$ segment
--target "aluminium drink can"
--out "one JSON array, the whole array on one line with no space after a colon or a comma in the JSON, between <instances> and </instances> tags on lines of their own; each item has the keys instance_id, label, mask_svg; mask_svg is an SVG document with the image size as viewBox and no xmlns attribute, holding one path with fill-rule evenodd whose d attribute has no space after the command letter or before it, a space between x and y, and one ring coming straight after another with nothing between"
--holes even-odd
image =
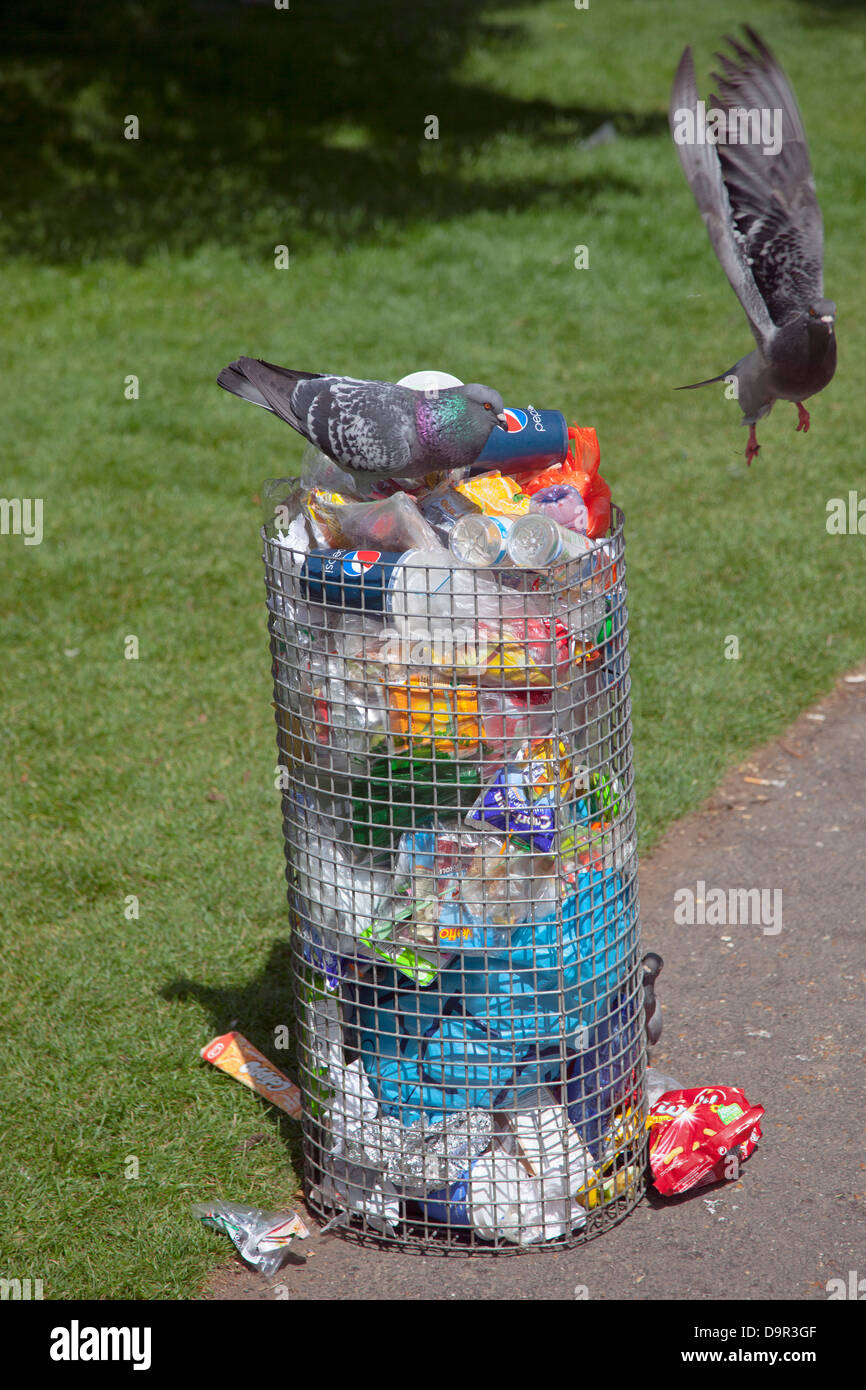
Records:
<instances>
[{"instance_id":1,"label":"aluminium drink can","mask_svg":"<svg viewBox=\"0 0 866 1390\"><path fill-rule=\"evenodd\" d=\"M473 471L497 467L504 472L531 467L551 466L565 460L569 444L566 418L559 410L537 410L531 406L524 408L505 407L508 429L493 429L480 455L472 466Z\"/></svg>"}]
</instances>

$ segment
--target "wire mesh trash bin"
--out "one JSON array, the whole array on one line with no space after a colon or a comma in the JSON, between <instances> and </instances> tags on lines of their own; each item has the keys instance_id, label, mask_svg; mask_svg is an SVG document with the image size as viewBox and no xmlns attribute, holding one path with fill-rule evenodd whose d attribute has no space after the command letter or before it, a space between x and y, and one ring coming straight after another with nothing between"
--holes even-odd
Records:
<instances>
[{"instance_id":1,"label":"wire mesh trash bin","mask_svg":"<svg viewBox=\"0 0 866 1390\"><path fill-rule=\"evenodd\" d=\"M357 1237L439 1252L555 1247L584 1241L628 1214L643 1193L645 1033L640 958L623 517L614 507L610 529L578 558L543 570L461 567L448 552L302 551L271 525L263 533L295 983L307 1201L314 1213Z\"/></svg>"}]
</instances>

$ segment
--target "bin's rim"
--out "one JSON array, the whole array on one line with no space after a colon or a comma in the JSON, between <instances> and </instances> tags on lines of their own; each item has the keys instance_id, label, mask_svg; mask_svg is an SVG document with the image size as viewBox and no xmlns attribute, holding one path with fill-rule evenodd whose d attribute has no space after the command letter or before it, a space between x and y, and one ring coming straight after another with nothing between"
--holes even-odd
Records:
<instances>
[{"instance_id":1,"label":"bin's rim","mask_svg":"<svg viewBox=\"0 0 866 1390\"><path fill-rule=\"evenodd\" d=\"M596 545L618 541L624 546L625 512L618 504L611 502L611 521L604 535L592 538ZM268 545L275 542L279 551L288 552L292 557L292 563L302 562L310 552L303 551L277 540L276 535L269 534L267 522L260 526L259 534L264 546L263 559L268 560ZM533 567L536 572L555 570L559 571L568 566L579 566L584 556L569 560L557 560L546 566ZM432 570L451 569L451 561L440 564L426 562L417 568ZM362 547L337 547L334 549L357 550ZM480 575L486 571L482 566L477 571ZM443 545L443 550L449 554L447 547ZM411 563L408 568L416 568ZM499 566L491 566L495 571ZM390 553L381 550L380 554Z\"/></svg>"}]
</instances>

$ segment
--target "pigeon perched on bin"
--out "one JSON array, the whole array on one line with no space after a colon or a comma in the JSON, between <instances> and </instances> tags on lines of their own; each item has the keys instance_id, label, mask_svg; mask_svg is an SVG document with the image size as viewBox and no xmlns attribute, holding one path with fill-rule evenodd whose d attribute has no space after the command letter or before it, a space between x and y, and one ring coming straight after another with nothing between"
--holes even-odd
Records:
<instances>
[{"instance_id":1,"label":"pigeon perched on bin","mask_svg":"<svg viewBox=\"0 0 866 1390\"><path fill-rule=\"evenodd\" d=\"M459 468L475 462L494 428L509 429L502 399L497 391L477 383L423 391L385 382L303 372L285 368L257 359L242 357L219 372L218 384L228 391L273 412L339 466L368 477L420 476L433 471Z\"/></svg>"},{"instance_id":2,"label":"pigeon perched on bin","mask_svg":"<svg viewBox=\"0 0 866 1390\"><path fill-rule=\"evenodd\" d=\"M810 417L802 402L820 392L831 380L836 369L835 304L823 294L823 226L802 122L791 86L771 51L752 29L744 28L751 48L728 37L733 55L717 54L724 72L713 74L719 93L710 97L709 109L698 100L692 50L685 48L673 84L669 118L680 161L707 228L712 247L747 316L757 347L722 374L680 389L692 389L719 381L736 381L736 396L750 433L745 456L749 465L759 451L755 424L769 413L776 399L791 401L798 406L798 430L809 431Z\"/></svg>"}]
</instances>

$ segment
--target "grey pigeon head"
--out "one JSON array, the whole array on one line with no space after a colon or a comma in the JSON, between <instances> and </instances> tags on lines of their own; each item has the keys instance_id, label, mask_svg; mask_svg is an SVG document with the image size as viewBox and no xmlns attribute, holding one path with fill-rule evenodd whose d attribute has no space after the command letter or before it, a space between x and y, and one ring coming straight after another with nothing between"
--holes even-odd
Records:
<instances>
[{"instance_id":1,"label":"grey pigeon head","mask_svg":"<svg viewBox=\"0 0 866 1390\"><path fill-rule=\"evenodd\" d=\"M748 463L758 454L755 423L769 413L777 398L795 403L798 409L798 430L808 431L810 417L802 402L821 391L832 378L836 368L835 305L823 296L823 228L802 120L789 81L769 48L753 29L744 28L749 46L729 37L730 53L717 53L722 71L713 74L718 88L706 104L699 102L691 49L685 48L673 83L669 121L680 161L706 226L713 249L746 314L758 347L726 371L695 386L736 379L738 400L750 432L746 455Z\"/></svg>"},{"instance_id":2,"label":"grey pigeon head","mask_svg":"<svg viewBox=\"0 0 866 1390\"><path fill-rule=\"evenodd\" d=\"M492 414L495 424L507 431L508 427L501 395L493 389L478 383L470 383L460 388L470 405L474 418L487 424L486 415ZM478 414L479 410L485 414Z\"/></svg>"},{"instance_id":3,"label":"grey pigeon head","mask_svg":"<svg viewBox=\"0 0 866 1390\"><path fill-rule=\"evenodd\" d=\"M824 298L820 298L813 304L809 306L807 317L807 326L811 332L816 333L820 336L828 337L834 333L836 314L836 304L831 300Z\"/></svg>"}]
</instances>

